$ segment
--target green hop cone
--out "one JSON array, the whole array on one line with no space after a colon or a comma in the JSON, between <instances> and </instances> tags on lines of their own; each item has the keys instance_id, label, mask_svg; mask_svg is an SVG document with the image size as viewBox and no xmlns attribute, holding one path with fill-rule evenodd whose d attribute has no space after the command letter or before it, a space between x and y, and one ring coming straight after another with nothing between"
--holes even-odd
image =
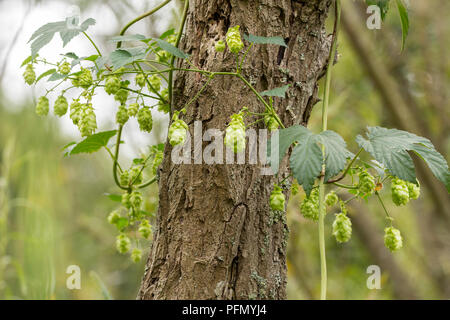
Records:
<instances>
[{"instance_id":1,"label":"green hop cone","mask_svg":"<svg viewBox=\"0 0 450 320\"><path fill-rule=\"evenodd\" d=\"M116 94L120 89L121 87L121 82L118 76L110 76L106 79L105 84L105 92L110 95L112 94Z\"/></svg>"},{"instance_id":2,"label":"green hop cone","mask_svg":"<svg viewBox=\"0 0 450 320\"><path fill-rule=\"evenodd\" d=\"M231 115L231 120L225 132L225 137L224 142L226 146L232 149L235 153L242 152L245 148L245 140L246 136L245 127L242 114L240 113Z\"/></svg>"},{"instance_id":3,"label":"green hop cone","mask_svg":"<svg viewBox=\"0 0 450 320\"><path fill-rule=\"evenodd\" d=\"M328 193L325 198L326 205L330 207L334 206L339 200L338 196L336 195L335 191L332 191Z\"/></svg>"},{"instance_id":4,"label":"green hop cone","mask_svg":"<svg viewBox=\"0 0 450 320\"><path fill-rule=\"evenodd\" d=\"M152 114L149 107L145 106L144 106L138 110L137 119L140 129L143 131L147 132L151 132L153 123L152 118Z\"/></svg>"},{"instance_id":5,"label":"green hop cone","mask_svg":"<svg viewBox=\"0 0 450 320\"><path fill-rule=\"evenodd\" d=\"M58 72L61 74L65 75L69 74L71 70L71 66L69 62L65 61L59 65L58 68Z\"/></svg>"},{"instance_id":6,"label":"green hop cone","mask_svg":"<svg viewBox=\"0 0 450 320\"><path fill-rule=\"evenodd\" d=\"M82 104L80 103L78 99L74 99L70 106L70 118L72 121L74 125L78 125L79 122L81 118L81 108Z\"/></svg>"},{"instance_id":7,"label":"green hop cone","mask_svg":"<svg viewBox=\"0 0 450 320\"><path fill-rule=\"evenodd\" d=\"M122 104L125 104L128 98L128 94L129 94L128 90L121 88L115 93L114 98L114 99ZM126 87L125 84L124 86Z\"/></svg>"},{"instance_id":8,"label":"green hop cone","mask_svg":"<svg viewBox=\"0 0 450 320\"><path fill-rule=\"evenodd\" d=\"M239 30L240 25L236 25L236 26L229 28L226 34L226 41L229 48L231 52L236 54L240 52L243 49L244 45L241 39L240 33Z\"/></svg>"},{"instance_id":9,"label":"green hop cone","mask_svg":"<svg viewBox=\"0 0 450 320\"><path fill-rule=\"evenodd\" d=\"M218 40L215 44L215 50L218 52L223 52L225 50L226 46L224 41L222 40Z\"/></svg>"},{"instance_id":10,"label":"green hop cone","mask_svg":"<svg viewBox=\"0 0 450 320\"><path fill-rule=\"evenodd\" d=\"M188 126L187 125L184 121L178 118L178 114L174 114L172 120L173 120L171 126L170 124L168 135L169 143L173 146L179 145L183 145L186 139Z\"/></svg>"},{"instance_id":11,"label":"green hop cone","mask_svg":"<svg viewBox=\"0 0 450 320\"><path fill-rule=\"evenodd\" d=\"M158 167L159 167L162 162L163 158L163 152L161 151L157 151L159 152L155 153L152 164L152 171L153 175L156 175Z\"/></svg>"},{"instance_id":12,"label":"green hop cone","mask_svg":"<svg viewBox=\"0 0 450 320\"><path fill-rule=\"evenodd\" d=\"M276 120L272 115L267 115L267 113L264 117L264 121L266 126L269 131L274 131L278 129L279 125L279 124Z\"/></svg>"},{"instance_id":13,"label":"green hop cone","mask_svg":"<svg viewBox=\"0 0 450 320\"><path fill-rule=\"evenodd\" d=\"M396 251L403 247L403 242L401 234L399 230L393 227L388 227L383 231L385 231L384 240L385 245L391 252Z\"/></svg>"},{"instance_id":14,"label":"green hop cone","mask_svg":"<svg viewBox=\"0 0 450 320\"><path fill-rule=\"evenodd\" d=\"M82 68L80 73L77 75L75 77L72 81L72 84L76 87L87 88L91 86L93 82L92 74L90 70L88 69Z\"/></svg>"},{"instance_id":15,"label":"green hop cone","mask_svg":"<svg viewBox=\"0 0 450 320\"><path fill-rule=\"evenodd\" d=\"M142 256L142 252L141 250L137 248L133 248L131 252L131 258L134 263L138 263L141 260Z\"/></svg>"},{"instance_id":16,"label":"green hop cone","mask_svg":"<svg viewBox=\"0 0 450 320\"><path fill-rule=\"evenodd\" d=\"M162 90L160 94L164 100L165 101L159 100L158 103L158 111L168 114L170 111L170 104L168 103L169 101L168 88L166 88Z\"/></svg>"},{"instance_id":17,"label":"green hop cone","mask_svg":"<svg viewBox=\"0 0 450 320\"><path fill-rule=\"evenodd\" d=\"M278 185L274 185L274 188L270 196L270 206L272 210L283 211L285 210L285 197L283 193L282 194L282 190Z\"/></svg>"},{"instance_id":18,"label":"green hop cone","mask_svg":"<svg viewBox=\"0 0 450 320\"><path fill-rule=\"evenodd\" d=\"M115 210L113 211L108 215L107 219L109 223L114 225L119 221L120 217L119 211Z\"/></svg>"},{"instance_id":19,"label":"green hop cone","mask_svg":"<svg viewBox=\"0 0 450 320\"><path fill-rule=\"evenodd\" d=\"M143 200L142 194L138 191L134 191L130 194L129 198L132 206L136 211L139 211L141 207Z\"/></svg>"},{"instance_id":20,"label":"green hop cone","mask_svg":"<svg viewBox=\"0 0 450 320\"><path fill-rule=\"evenodd\" d=\"M145 239L149 239L152 233L152 230L150 225L148 221L149 220L143 220L140 225L138 229L138 231L143 238Z\"/></svg>"},{"instance_id":21,"label":"green hop cone","mask_svg":"<svg viewBox=\"0 0 450 320\"><path fill-rule=\"evenodd\" d=\"M122 104L121 104L118 109L118 110L116 114L116 122L121 125L124 125L129 119L128 111L126 105Z\"/></svg>"},{"instance_id":22,"label":"green hop cone","mask_svg":"<svg viewBox=\"0 0 450 320\"><path fill-rule=\"evenodd\" d=\"M393 201L395 205L399 206L407 204L410 198L409 197L409 190L406 182L398 178L394 178L391 183L391 189L392 201Z\"/></svg>"},{"instance_id":23,"label":"green hop cone","mask_svg":"<svg viewBox=\"0 0 450 320\"><path fill-rule=\"evenodd\" d=\"M45 116L48 114L49 110L49 101L47 97L43 96L42 96L40 97L39 98L35 110L37 115L41 116Z\"/></svg>"},{"instance_id":24,"label":"green hop cone","mask_svg":"<svg viewBox=\"0 0 450 320\"><path fill-rule=\"evenodd\" d=\"M318 191L316 187L315 189L313 189L309 197L307 196L303 201L300 206L300 209L301 213L305 218L310 219L314 221L318 221L319 213L319 206Z\"/></svg>"},{"instance_id":25,"label":"green hop cone","mask_svg":"<svg viewBox=\"0 0 450 320\"><path fill-rule=\"evenodd\" d=\"M119 234L116 239L116 247L119 253L123 254L129 251L130 250L131 242L129 238L124 234L122 233L123 234Z\"/></svg>"},{"instance_id":26,"label":"green hop cone","mask_svg":"<svg viewBox=\"0 0 450 320\"><path fill-rule=\"evenodd\" d=\"M68 103L66 99L63 95L60 95L56 100L54 106L54 114L60 117L66 114L68 109Z\"/></svg>"},{"instance_id":27,"label":"green hop cone","mask_svg":"<svg viewBox=\"0 0 450 320\"><path fill-rule=\"evenodd\" d=\"M291 188L291 193L294 197L297 193L298 195L299 189L299 184L297 182L293 182Z\"/></svg>"},{"instance_id":28,"label":"green hop cone","mask_svg":"<svg viewBox=\"0 0 450 320\"><path fill-rule=\"evenodd\" d=\"M359 177L359 181L357 186L359 191L360 195L365 196L371 195L375 190L376 185L375 182L375 178L369 173L365 170L361 170L358 175Z\"/></svg>"},{"instance_id":29,"label":"green hop cone","mask_svg":"<svg viewBox=\"0 0 450 320\"><path fill-rule=\"evenodd\" d=\"M420 186L410 182L406 182L407 188L408 186L409 198L410 200L414 200L419 198L420 194Z\"/></svg>"},{"instance_id":30,"label":"green hop cone","mask_svg":"<svg viewBox=\"0 0 450 320\"><path fill-rule=\"evenodd\" d=\"M335 219L332 225L332 233L335 237L336 239L339 243L343 243L349 241L351 237L352 233L352 225L351 220L347 217L345 213L338 213L340 214L336 214Z\"/></svg>"},{"instance_id":31,"label":"green hop cone","mask_svg":"<svg viewBox=\"0 0 450 320\"><path fill-rule=\"evenodd\" d=\"M176 44L177 39L177 35L175 32L175 34L168 36L167 41L169 43L173 45L174 47Z\"/></svg>"},{"instance_id":32,"label":"green hop cone","mask_svg":"<svg viewBox=\"0 0 450 320\"><path fill-rule=\"evenodd\" d=\"M161 51L156 52L155 59L157 62L167 63L169 60L171 56L172 55L168 52L164 50L159 50Z\"/></svg>"},{"instance_id":33,"label":"green hop cone","mask_svg":"<svg viewBox=\"0 0 450 320\"><path fill-rule=\"evenodd\" d=\"M137 75L136 73L135 80L135 84L140 87L144 87L146 82L144 74L140 73L138 73Z\"/></svg>"},{"instance_id":34,"label":"green hop cone","mask_svg":"<svg viewBox=\"0 0 450 320\"><path fill-rule=\"evenodd\" d=\"M159 91L161 87L161 79L158 75L154 74L149 77L148 80L151 86L148 86L148 89L149 91L154 93L159 92Z\"/></svg>"},{"instance_id":35,"label":"green hop cone","mask_svg":"<svg viewBox=\"0 0 450 320\"><path fill-rule=\"evenodd\" d=\"M129 209L133 206L132 205L130 198L130 194L128 193L124 193L122 196L121 202L124 207L128 209Z\"/></svg>"},{"instance_id":36,"label":"green hop cone","mask_svg":"<svg viewBox=\"0 0 450 320\"><path fill-rule=\"evenodd\" d=\"M137 167L134 167L130 169L130 178L132 183L135 184L139 184L143 182L143 174L141 168Z\"/></svg>"},{"instance_id":37,"label":"green hop cone","mask_svg":"<svg viewBox=\"0 0 450 320\"><path fill-rule=\"evenodd\" d=\"M79 131L83 137L92 135L95 131L97 128L96 116L93 108L91 103L86 103L81 105L80 115L80 119L78 122Z\"/></svg>"},{"instance_id":38,"label":"green hop cone","mask_svg":"<svg viewBox=\"0 0 450 320\"><path fill-rule=\"evenodd\" d=\"M125 170L121 173L120 178L120 184L123 186L128 186L128 185L130 181L130 176L129 171Z\"/></svg>"},{"instance_id":39,"label":"green hop cone","mask_svg":"<svg viewBox=\"0 0 450 320\"><path fill-rule=\"evenodd\" d=\"M129 117L133 117L136 116L139 110L139 104L137 103L131 103L128 108L128 115Z\"/></svg>"},{"instance_id":40,"label":"green hop cone","mask_svg":"<svg viewBox=\"0 0 450 320\"><path fill-rule=\"evenodd\" d=\"M23 74L23 77L25 81L28 85L32 85L35 81L36 79L36 75L34 69L33 64L29 63L31 64L27 64L26 68Z\"/></svg>"}]
</instances>

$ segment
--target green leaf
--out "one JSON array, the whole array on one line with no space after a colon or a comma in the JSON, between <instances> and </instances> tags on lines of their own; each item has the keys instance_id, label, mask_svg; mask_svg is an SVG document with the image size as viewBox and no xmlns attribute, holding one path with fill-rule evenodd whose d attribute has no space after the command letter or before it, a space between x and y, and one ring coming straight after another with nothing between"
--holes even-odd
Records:
<instances>
[{"instance_id":1,"label":"green leaf","mask_svg":"<svg viewBox=\"0 0 450 320\"><path fill-rule=\"evenodd\" d=\"M136 47L132 48L122 49L117 49L111 53L109 57L114 68L115 69L117 69L125 65L132 63L137 60L145 58L146 54L146 47Z\"/></svg>"},{"instance_id":2,"label":"green leaf","mask_svg":"<svg viewBox=\"0 0 450 320\"><path fill-rule=\"evenodd\" d=\"M66 25L66 21L57 21L59 22L54 22L48 23L42 26L35 31L32 35L28 42L32 41L38 37L43 35L49 33L53 34L59 31L64 29Z\"/></svg>"},{"instance_id":3,"label":"green leaf","mask_svg":"<svg viewBox=\"0 0 450 320\"><path fill-rule=\"evenodd\" d=\"M128 226L129 222L130 221L126 218L122 217L120 217L115 224L116 226L119 231L123 229Z\"/></svg>"},{"instance_id":4,"label":"green leaf","mask_svg":"<svg viewBox=\"0 0 450 320\"><path fill-rule=\"evenodd\" d=\"M117 130L112 130L110 131L100 132L87 137L87 138L80 142L74 147L70 153L72 155L82 153L92 153L106 146L111 138L117 134Z\"/></svg>"},{"instance_id":5,"label":"green leaf","mask_svg":"<svg viewBox=\"0 0 450 320\"><path fill-rule=\"evenodd\" d=\"M252 43L261 44L272 44L287 47L287 46L283 38L278 36L267 37L261 36L257 36L249 34L249 35L244 34L244 39Z\"/></svg>"},{"instance_id":6,"label":"green leaf","mask_svg":"<svg viewBox=\"0 0 450 320\"><path fill-rule=\"evenodd\" d=\"M394 129L388 129L380 127L368 127L367 140L358 134L356 139L357 143L368 152L379 162L389 170L391 174L400 178L400 179L415 183L416 179L414 164L408 152L411 151L420 156L427 164L430 168L432 172L446 187L448 192L450 192L450 175L447 162L443 156L436 151L430 140L405 131Z\"/></svg>"},{"instance_id":7,"label":"green leaf","mask_svg":"<svg viewBox=\"0 0 450 320\"><path fill-rule=\"evenodd\" d=\"M309 132L302 137L302 138L294 149L290 158L290 165L293 175L302 186L308 196L313 188L314 184L322 169L323 160L322 151L317 142L319 137Z\"/></svg>"},{"instance_id":8,"label":"green leaf","mask_svg":"<svg viewBox=\"0 0 450 320\"><path fill-rule=\"evenodd\" d=\"M291 144L302 139L305 136L312 133L307 128L300 125L295 125L288 128L278 130L273 134L271 138L268 142L267 149L267 156L272 170L274 174L277 174L279 168L279 164ZM272 156L272 151L273 149L275 152ZM278 152L275 151L278 149Z\"/></svg>"},{"instance_id":9,"label":"green leaf","mask_svg":"<svg viewBox=\"0 0 450 320\"><path fill-rule=\"evenodd\" d=\"M397 6L401 21L402 33L402 51L404 50L407 36L409 32L409 18L408 11L403 1L404 0L396 0Z\"/></svg>"},{"instance_id":10,"label":"green leaf","mask_svg":"<svg viewBox=\"0 0 450 320\"><path fill-rule=\"evenodd\" d=\"M110 54L110 59L114 69L117 69L131 62L132 60L132 56L128 51L121 49L117 49Z\"/></svg>"},{"instance_id":11,"label":"green leaf","mask_svg":"<svg viewBox=\"0 0 450 320\"><path fill-rule=\"evenodd\" d=\"M55 68L51 68L40 75L38 77L36 80L36 83L41 79L46 76L53 74L57 71L56 70Z\"/></svg>"},{"instance_id":12,"label":"green leaf","mask_svg":"<svg viewBox=\"0 0 450 320\"><path fill-rule=\"evenodd\" d=\"M72 52L67 52L69 53L64 54L64 56L74 59L79 59L79 58L76 54Z\"/></svg>"},{"instance_id":13,"label":"green leaf","mask_svg":"<svg viewBox=\"0 0 450 320\"><path fill-rule=\"evenodd\" d=\"M179 58L184 59L186 59L190 56L171 44L161 39L155 38L154 41L156 41L156 42L160 48Z\"/></svg>"},{"instance_id":14,"label":"green leaf","mask_svg":"<svg viewBox=\"0 0 450 320\"><path fill-rule=\"evenodd\" d=\"M371 5L375 5L379 7L380 9L381 19L384 20L389 9L389 6L390 0L366 0L366 4L369 6Z\"/></svg>"},{"instance_id":15,"label":"green leaf","mask_svg":"<svg viewBox=\"0 0 450 320\"><path fill-rule=\"evenodd\" d=\"M35 58L40 49L46 45L53 39L54 33L50 32L43 34L34 40L31 44L31 56Z\"/></svg>"},{"instance_id":16,"label":"green leaf","mask_svg":"<svg viewBox=\"0 0 450 320\"><path fill-rule=\"evenodd\" d=\"M113 194L105 193L106 196L111 200L115 202L121 202L122 200L122 196L117 194Z\"/></svg>"},{"instance_id":17,"label":"green leaf","mask_svg":"<svg viewBox=\"0 0 450 320\"><path fill-rule=\"evenodd\" d=\"M82 24L81 22L80 29L83 33L85 31L90 27L88 26L94 25L96 24L96 20L92 18L90 18L86 19Z\"/></svg>"},{"instance_id":18,"label":"green leaf","mask_svg":"<svg viewBox=\"0 0 450 320\"><path fill-rule=\"evenodd\" d=\"M55 72L48 78L47 82L56 81L67 77L67 75L60 74L60 73Z\"/></svg>"},{"instance_id":19,"label":"green leaf","mask_svg":"<svg viewBox=\"0 0 450 320\"><path fill-rule=\"evenodd\" d=\"M275 96L283 98L285 97L286 92L288 89L290 85L286 85L281 87L280 87L269 90L268 90L261 92L260 93L261 96Z\"/></svg>"},{"instance_id":20,"label":"green leaf","mask_svg":"<svg viewBox=\"0 0 450 320\"><path fill-rule=\"evenodd\" d=\"M134 35L128 35L118 36L112 37L109 41L114 42L118 42L135 41L139 41L144 40L147 38L143 35L139 34L132 34Z\"/></svg>"},{"instance_id":21,"label":"green leaf","mask_svg":"<svg viewBox=\"0 0 450 320\"><path fill-rule=\"evenodd\" d=\"M354 155L347 150L345 141L340 135L333 131L327 130L328 131L321 132L318 136L319 141L325 148L325 163L326 167L324 179L326 181L335 176L344 169L346 165L347 159L352 157Z\"/></svg>"},{"instance_id":22,"label":"green leaf","mask_svg":"<svg viewBox=\"0 0 450 320\"><path fill-rule=\"evenodd\" d=\"M164 39L175 33L175 28L172 28L166 31L158 38L163 39Z\"/></svg>"},{"instance_id":23,"label":"green leaf","mask_svg":"<svg viewBox=\"0 0 450 320\"><path fill-rule=\"evenodd\" d=\"M31 55L29 56L22 62L21 67L22 67L32 61L32 57Z\"/></svg>"}]
</instances>

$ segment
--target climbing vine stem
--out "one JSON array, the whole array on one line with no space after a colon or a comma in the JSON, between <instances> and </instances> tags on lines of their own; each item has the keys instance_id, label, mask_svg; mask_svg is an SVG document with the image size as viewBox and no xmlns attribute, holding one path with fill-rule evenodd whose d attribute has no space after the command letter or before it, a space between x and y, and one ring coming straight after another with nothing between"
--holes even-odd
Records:
<instances>
[{"instance_id":1,"label":"climbing vine stem","mask_svg":"<svg viewBox=\"0 0 450 320\"><path fill-rule=\"evenodd\" d=\"M324 227L324 220L326 211L325 200L325 189L324 178L325 166L323 163L322 170L322 175L319 181L319 222L318 220L319 228L319 247L320 253L321 275L321 291L320 296L321 300L326 300L327 288L327 276L326 257ZM337 41L340 21L340 0L336 0L335 5L335 19L333 35L327 67L324 91L322 111L322 131L327 131L327 121L329 98L331 78L331 69L334 63L336 52ZM324 146L322 146L322 153L326 152Z\"/></svg>"}]
</instances>

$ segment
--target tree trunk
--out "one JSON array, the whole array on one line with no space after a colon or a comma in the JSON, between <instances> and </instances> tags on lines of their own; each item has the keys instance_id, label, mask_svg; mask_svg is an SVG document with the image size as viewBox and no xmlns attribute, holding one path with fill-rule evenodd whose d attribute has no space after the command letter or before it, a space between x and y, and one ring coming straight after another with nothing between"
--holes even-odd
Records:
<instances>
[{"instance_id":1,"label":"tree trunk","mask_svg":"<svg viewBox=\"0 0 450 320\"><path fill-rule=\"evenodd\" d=\"M270 210L269 197L275 177L261 175L261 164L199 164L174 164L171 158L172 147L167 143L159 181L160 201L154 238L138 297L142 299L286 299L286 249L288 230L284 216ZM323 27L332 0L250 0L246 1L228 0L191 0L181 49L190 54L192 63L199 68L214 71L235 71L235 56L228 51L219 54L214 48L215 40L224 39L229 26L240 25L241 33L268 36L282 36L288 44L287 48L271 45L254 45L241 72L259 92L287 84L291 84L285 99L276 98L274 102L275 109L286 126L300 123L306 126L312 107L317 101L317 81L323 75L327 62L330 40ZM252 112L265 112L264 107L238 78L229 76L216 76L182 117L189 126L191 137L194 137L194 121L202 121L202 135L207 129L214 128L224 131L230 116L245 106ZM174 86L174 107L180 110L199 90L207 79L198 73L178 72ZM279 180L286 175L286 158L280 167ZM202 150L211 142L202 142ZM265 128L259 121L257 129ZM187 68L186 62L181 62Z\"/></svg>"}]
</instances>

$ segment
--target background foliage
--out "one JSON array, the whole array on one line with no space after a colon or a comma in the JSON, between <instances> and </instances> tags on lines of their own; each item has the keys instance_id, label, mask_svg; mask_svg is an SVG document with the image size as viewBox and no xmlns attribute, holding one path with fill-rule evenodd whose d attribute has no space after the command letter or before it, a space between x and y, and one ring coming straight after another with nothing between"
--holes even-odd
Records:
<instances>
[{"instance_id":1,"label":"background foliage","mask_svg":"<svg viewBox=\"0 0 450 320\"><path fill-rule=\"evenodd\" d=\"M115 230L105 220L114 204L103 194L104 189L114 192L107 153L100 153L90 157L82 156L63 157L62 147L73 139L75 133L67 129L68 124L54 118L44 122L35 115L31 89L25 87L21 78L20 63L30 52L16 44L43 22L32 15L37 10L46 11L55 9L63 17L65 7L56 1L14 1L16 17L26 17L1 30L11 30L2 34L0 70L1 89L0 100L0 299L103 299L111 296L116 299L134 299L146 260L136 265L127 258L117 254L114 245ZM345 14L339 47L339 61L334 70L329 112L329 128L341 134L346 141L354 141L354 137L363 132L366 126L399 127L430 138L447 160L450 147L448 114L449 110L450 64L446 55L450 33L450 21L444 18L450 7L447 1L429 1L411 0L410 29L404 52L401 54L401 27L395 14L388 15L381 31L368 31L365 26L364 2L343 1ZM433 184L443 188L426 170L427 181L422 181L422 197L404 207L388 207L405 239L404 248L395 254L389 253L382 243L384 216L381 207L372 199L367 206L356 203L350 207L355 236L351 242L339 246L332 237L327 237L329 280L329 298L357 299L450 298L450 213L447 193L442 197L433 192ZM318 260L317 225L305 220L299 213L299 202L305 195L301 193L291 198L287 215L291 233L288 248L288 297L292 299L318 298L320 273ZM80 1L66 4L78 3L86 17L93 16L99 22L103 17L91 13L100 12L109 17L107 32L102 24L92 27L93 36L105 40L103 45L108 46L106 38L115 34L124 22L146 10L137 1ZM156 35L167 26L167 19L175 26L180 8L178 4L163 10L156 17L143 21L135 30L137 34ZM70 291L65 286L67 265L78 264L82 272L82 289ZM366 286L366 267L373 264L380 265L383 273L381 290L369 290ZM309 127L314 133L320 129L320 102L313 111ZM162 141L166 133L160 130L159 134L150 136L135 134L135 141ZM394 114L405 105L410 119L405 123ZM156 189L151 189L146 196L148 205L155 206ZM8 23L6 7L13 1L1 1L1 14ZM357 46L358 40L364 39L373 45L365 50ZM376 82L377 76L394 85L386 87ZM130 160L139 150L131 147L126 154ZM328 214L326 221L329 236L333 216ZM375 62L376 69L371 71L369 61ZM352 150L358 150L357 144L348 146ZM103 122L110 121L106 113Z\"/></svg>"}]
</instances>

